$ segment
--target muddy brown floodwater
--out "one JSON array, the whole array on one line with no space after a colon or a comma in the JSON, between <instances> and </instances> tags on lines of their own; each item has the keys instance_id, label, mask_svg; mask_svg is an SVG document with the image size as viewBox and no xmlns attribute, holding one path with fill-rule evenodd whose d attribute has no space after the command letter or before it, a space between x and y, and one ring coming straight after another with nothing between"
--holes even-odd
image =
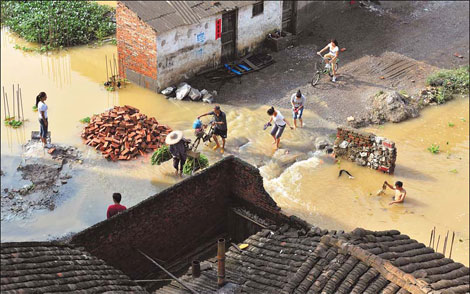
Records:
<instances>
[{"instance_id":1,"label":"muddy brown floodwater","mask_svg":"<svg viewBox=\"0 0 470 294\"><path fill-rule=\"evenodd\" d=\"M334 134L336 125L322 119L309 109L304 113L305 128L292 131L286 130L281 142L281 150L275 153L272 149L268 130L263 131L262 126L267 121L266 106L255 104L250 108L221 105L226 112L229 128L227 154L234 154L259 167L265 180L265 187L286 213L297 214L313 224L324 228L349 230L359 226L374 230L397 229L427 245L433 226L442 237L448 230L457 232L452 258L468 265L469 238L469 198L469 155L469 101L464 97L450 103L424 111L421 118L403 123L369 130L395 140L398 150L398 160L395 176L389 176L342 161L339 166L351 172L356 179L337 178L338 165L312 152L315 138L319 135ZM76 167L72 178L59 189L58 201L54 210L38 210L25 219L15 218L2 222L1 241L42 240L81 230L103 220L113 192L122 192L124 205L131 206L179 181L173 174L171 163L156 167L149 164L149 156L128 162L108 162L92 148L83 145L80 135L83 126L78 120L114 106L128 104L138 108L144 113L173 128L184 130L185 136L193 138L191 126L195 117L212 109L208 104L169 100L160 95L131 84L116 92L107 92L102 85L106 77L104 59L116 53L116 47L111 45L94 48L85 46L48 54L26 53L12 47L26 43L2 29L1 84L10 94L12 83L21 85L23 93L25 115L28 120L23 127L14 130L1 125L1 167L3 172L1 189L11 187L17 179L12 176L22 158L22 145L28 140L32 131L38 129L37 114L31 110L38 92L43 90L48 94L49 122L53 142L74 146L82 152L84 160L82 165ZM384 180L391 182L402 180L408 193L405 205L388 206L391 194L380 197L374 196ZM225 156L211 150L210 146L202 146L201 150L212 163ZM435 142L441 146L441 154L433 155L425 149ZM290 110L280 109L286 116L290 116ZM449 122L454 123L454 127L448 127Z\"/></svg>"}]
</instances>

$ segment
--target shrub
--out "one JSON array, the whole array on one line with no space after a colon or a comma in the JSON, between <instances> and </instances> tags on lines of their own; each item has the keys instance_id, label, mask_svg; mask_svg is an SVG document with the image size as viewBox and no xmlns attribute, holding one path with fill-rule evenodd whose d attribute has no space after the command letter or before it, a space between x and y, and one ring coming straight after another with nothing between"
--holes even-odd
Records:
<instances>
[{"instance_id":1,"label":"shrub","mask_svg":"<svg viewBox=\"0 0 470 294\"><path fill-rule=\"evenodd\" d=\"M431 86L438 87L438 92L436 98L439 104L443 103L448 100L451 99L453 94L465 94L469 92L469 66L465 66L460 68L451 70L442 70L435 73L431 75L427 78L427 84Z\"/></svg>"},{"instance_id":2,"label":"shrub","mask_svg":"<svg viewBox=\"0 0 470 294\"><path fill-rule=\"evenodd\" d=\"M57 48L61 46L70 46L90 43L91 41L105 37L114 34L115 30L115 26L110 17L113 12L113 8L95 3L90 1L1 1L2 20L2 25L6 25L14 32L29 42L34 42L47 45L52 48Z\"/></svg>"},{"instance_id":3,"label":"shrub","mask_svg":"<svg viewBox=\"0 0 470 294\"><path fill-rule=\"evenodd\" d=\"M429 152L431 152L433 154L437 154L441 151L439 150L440 146L438 145L432 144L431 146L427 148Z\"/></svg>"}]
</instances>

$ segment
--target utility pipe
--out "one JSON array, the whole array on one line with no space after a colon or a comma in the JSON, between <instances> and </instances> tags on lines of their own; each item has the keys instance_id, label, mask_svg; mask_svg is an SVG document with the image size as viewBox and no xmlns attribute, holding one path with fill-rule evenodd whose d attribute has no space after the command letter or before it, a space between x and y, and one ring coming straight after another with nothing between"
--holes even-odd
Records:
<instances>
[{"instance_id":1,"label":"utility pipe","mask_svg":"<svg viewBox=\"0 0 470 294\"><path fill-rule=\"evenodd\" d=\"M222 238L218 240L218 247L217 256L218 266L217 279L218 287L220 288L224 286L225 282L225 239Z\"/></svg>"}]
</instances>

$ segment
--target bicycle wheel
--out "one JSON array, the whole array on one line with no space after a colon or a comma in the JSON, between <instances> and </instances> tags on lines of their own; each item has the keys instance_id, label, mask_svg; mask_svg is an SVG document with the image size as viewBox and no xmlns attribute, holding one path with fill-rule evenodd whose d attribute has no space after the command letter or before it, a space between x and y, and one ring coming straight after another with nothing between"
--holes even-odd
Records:
<instances>
[{"instance_id":1,"label":"bicycle wheel","mask_svg":"<svg viewBox=\"0 0 470 294\"><path fill-rule=\"evenodd\" d=\"M321 73L318 69L314 74L312 79L311 82L312 86L315 86L318 82L320 79Z\"/></svg>"}]
</instances>

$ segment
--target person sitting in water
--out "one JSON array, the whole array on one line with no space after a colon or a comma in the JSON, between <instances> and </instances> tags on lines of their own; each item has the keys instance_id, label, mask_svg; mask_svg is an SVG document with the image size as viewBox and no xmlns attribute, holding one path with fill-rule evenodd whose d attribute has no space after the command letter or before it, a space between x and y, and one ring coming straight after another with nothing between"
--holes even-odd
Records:
<instances>
[{"instance_id":1,"label":"person sitting in water","mask_svg":"<svg viewBox=\"0 0 470 294\"><path fill-rule=\"evenodd\" d=\"M121 198L121 194L119 193L113 193L112 197L113 197L114 204L109 206L107 210L107 218L109 218L117 214L122 211L126 210L126 207L120 204Z\"/></svg>"},{"instance_id":2,"label":"person sitting in water","mask_svg":"<svg viewBox=\"0 0 470 294\"><path fill-rule=\"evenodd\" d=\"M204 116L211 115L213 115L213 118L215 126L213 134L213 138L216 144L216 146L212 149L214 150L218 150L216 149L221 148L221 154L222 153L224 153L225 144L227 136L227 127L226 114L222 111L221 110L219 105L216 105L213 111L201 115L197 117L199 119ZM218 142L217 136L220 136L222 139L222 147L220 147L219 140Z\"/></svg>"},{"instance_id":3,"label":"person sitting in water","mask_svg":"<svg viewBox=\"0 0 470 294\"><path fill-rule=\"evenodd\" d=\"M405 199L406 195L406 191L403 187L403 183L400 181L396 181L395 183L395 187L392 186L386 181L383 183L391 189L396 191L395 192L394 201L390 202L389 205L391 205L397 203L403 203Z\"/></svg>"},{"instance_id":4,"label":"person sitting in water","mask_svg":"<svg viewBox=\"0 0 470 294\"><path fill-rule=\"evenodd\" d=\"M279 110L275 110L273 106L271 108L267 110L267 114L271 117L267 125L270 125L271 122L274 121L274 124L271 132L271 136L272 136L274 140L273 145L275 145L275 150L279 149L280 139L282 135L286 125L287 125L292 129L294 128L288 123L280 112Z\"/></svg>"},{"instance_id":5,"label":"person sitting in water","mask_svg":"<svg viewBox=\"0 0 470 294\"><path fill-rule=\"evenodd\" d=\"M173 157L173 165L176 171L175 172L176 175L182 176L183 172L183 167L186 161L187 156L186 153L186 149L185 144L187 140L183 138L183 132L175 130L168 134L165 140L165 143L170 146L169 150Z\"/></svg>"}]
</instances>

